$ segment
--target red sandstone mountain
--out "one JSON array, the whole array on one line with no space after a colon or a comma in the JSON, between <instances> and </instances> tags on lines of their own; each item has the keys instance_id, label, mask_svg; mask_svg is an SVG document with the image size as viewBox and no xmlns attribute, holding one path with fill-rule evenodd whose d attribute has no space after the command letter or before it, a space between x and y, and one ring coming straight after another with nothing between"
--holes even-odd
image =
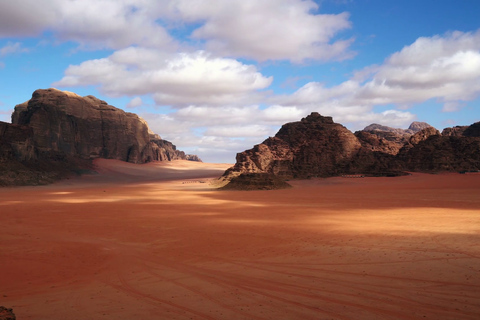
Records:
<instances>
[{"instance_id":1,"label":"red sandstone mountain","mask_svg":"<svg viewBox=\"0 0 480 320\"><path fill-rule=\"evenodd\" d=\"M462 136L442 136L438 130L425 123L413 123L408 130L397 129L376 125L369 126L367 131L359 131L354 134L340 124L334 123L331 117L324 117L315 112L300 121L285 124L273 138L269 138L253 148L237 154L236 164L225 172L223 179L232 180L234 184L245 185L245 174L263 174L263 178L259 180L259 188L263 188L261 180L267 181L265 174L273 175L284 179L335 176L349 174L388 175L397 175L407 171L418 171L427 172L480 170L480 123L473 124L464 130ZM237 182L239 175L242 183Z\"/></svg>"},{"instance_id":2,"label":"red sandstone mountain","mask_svg":"<svg viewBox=\"0 0 480 320\"><path fill-rule=\"evenodd\" d=\"M36 90L29 101L16 106L12 118L12 124L0 122L0 159L2 166L0 173L0 184L21 183L36 183L49 182L74 170L89 169L90 160L96 158L114 159L136 163L143 163L153 161L167 161L187 158L184 152L177 150L173 144L150 131L146 122L135 114L126 112L92 96L81 97L73 93L52 89ZM192 160L200 160L195 156L187 156Z\"/></svg>"},{"instance_id":3,"label":"red sandstone mountain","mask_svg":"<svg viewBox=\"0 0 480 320\"><path fill-rule=\"evenodd\" d=\"M372 124L366 127L361 131L354 132L361 142L363 147L371 149L373 151L378 151L394 155L395 156L412 135L424 129L432 127L428 123L422 122L413 122L408 129L404 129L394 128L377 124Z\"/></svg>"}]
</instances>

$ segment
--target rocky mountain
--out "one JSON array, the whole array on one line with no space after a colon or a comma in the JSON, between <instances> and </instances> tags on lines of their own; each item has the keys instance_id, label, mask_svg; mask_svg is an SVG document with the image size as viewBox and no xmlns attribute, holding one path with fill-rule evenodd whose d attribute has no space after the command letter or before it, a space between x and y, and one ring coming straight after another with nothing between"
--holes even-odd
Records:
<instances>
[{"instance_id":1,"label":"rocky mountain","mask_svg":"<svg viewBox=\"0 0 480 320\"><path fill-rule=\"evenodd\" d=\"M369 130L358 131L354 134L340 124L334 123L331 117L324 117L315 112L300 121L284 124L276 135L267 139L262 143L236 155L236 165L226 171L222 179L229 181L235 185L244 186L247 173L249 178L259 182L258 189L264 188L261 178L253 179L252 174L264 174L273 175L282 179L337 176L339 175L362 174L378 176L393 176L403 174L407 171L419 171L426 172L480 170L480 123L473 124L464 130L461 136L444 136L436 129L425 123L414 122L407 130L396 129L378 125L372 125L365 128Z\"/></svg>"},{"instance_id":2,"label":"rocky mountain","mask_svg":"<svg viewBox=\"0 0 480 320\"><path fill-rule=\"evenodd\" d=\"M293 178L306 178L314 176L326 177L340 174L348 170L346 168L361 148L361 144L354 134L340 124L334 123L331 117L324 117L315 112L298 122L284 124L276 135L267 139L262 143L249 150L237 154L235 166L229 169L227 175L235 176L241 173L267 173L282 177L286 179Z\"/></svg>"},{"instance_id":3,"label":"rocky mountain","mask_svg":"<svg viewBox=\"0 0 480 320\"><path fill-rule=\"evenodd\" d=\"M412 135L424 129L432 127L428 123L422 122L413 122L408 129L404 129L394 128L377 124L372 124L366 127L361 131L354 132L361 142L363 147L369 148L373 151L377 151L387 153L395 156Z\"/></svg>"},{"instance_id":4,"label":"rocky mountain","mask_svg":"<svg viewBox=\"0 0 480 320\"><path fill-rule=\"evenodd\" d=\"M135 163L143 163L153 161L168 161L187 158L184 152L180 151L170 142L162 139L150 130L146 122L135 114L126 112L92 96L81 97L74 93L51 89L36 90L29 101L16 106L12 116L12 124L0 122L0 160L4 164L0 172L0 184L9 184L13 181L30 184L48 182L76 169L80 170L90 169L91 160L97 158L115 159ZM33 177L33 182L25 177L29 176ZM35 177L43 174L45 178Z\"/></svg>"}]
</instances>

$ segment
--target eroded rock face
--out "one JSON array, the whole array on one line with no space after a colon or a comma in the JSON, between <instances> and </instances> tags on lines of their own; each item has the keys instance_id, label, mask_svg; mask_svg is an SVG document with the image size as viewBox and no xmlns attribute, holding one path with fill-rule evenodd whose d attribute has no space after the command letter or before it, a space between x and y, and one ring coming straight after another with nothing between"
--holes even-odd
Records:
<instances>
[{"instance_id":1,"label":"eroded rock face","mask_svg":"<svg viewBox=\"0 0 480 320\"><path fill-rule=\"evenodd\" d=\"M191 161L199 162L203 162L197 155L189 154L186 155L186 160Z\"/></svg>"},{"instance_id":2,"label":"eroded rock face","mask_svg":"<svg viewBox=\"0 0 480 320\"><path fill-rule=\"evenodd\" d=\"M368 148L373 151L383 152L389 154L396 155L408 140L411 136L424 129L433 128L428 123L422 122L412 122L408 129L404 129L394 128L377 124L372 124L366 127L361 131L354 132L361 142L363 147Z\"/></svg>"},{"instance_id":3,"label":"eroded rock face","mask_svg":"<svg viewBox=\"0 0 480 320\"><path fill-rule=\"evenodd\" d=\"M470 137L480 137L480 122L476 122L465 129L465 131L463 131L463 136Z\"/></svg>"},{"instance_id":4,"label":"eroded rock face","mask_svg":"<svg viewBox=\"0 0 480 320\"><path fill-rule=\"evenodd\" d=\"M54 89L35 90L25 109L25 104L16 107L12 119L12 123L31 127L33 131L33 141L35 146L40 152L51 153L60 153L70 156L85 159L101 158L115 159L137 163L142 163L141 153L150 140L146 124L135 114L128 113L109 105L105 102L92 96L81 97L73 93L65 92Z\"/></svg>"},{"instance_id":5,"label":"eroded rock face","mask_svg":"<svg viewBox=\"0 0 480 320\"><path fill-rule=\"evenodd\" d=\"M243 173L238 176L233 178L228 184L221 188L223 190L243 190L247 191L252 190L271 190L292 188L289 184L279 177L273 174L265 173Z\"/></svg>"},{"instance_id":6,"label":"eroded rock face","mask_svg":"<svg viewBox=\"0 0 480 320\"><path fill-rule=\"evenodd\" d=\"M469 127L467 126L456 126L454 127L446 128L442 130L441 134L443 135L441 136L463 136L463 132Z\"/></svg>"},{"instance_id":7,"label":"eroded rock face","mask_svg":"<svg viewBox=\"0 0 480 320\"><path fill-rule=\"evenodd\" d=\"M99 158L114 159L136 163L156 161L186 160L185 152L180 151L170 142L162 139L148 128L146 121L136 115L114 107L93 96L80 97L74 93L61 91L56 89L41 89L34 92L30 100L16 106L12 116L12 124L0 123L0 159L3 163L3 167L0 171L0 181L4 176L3 184L11 184L16 180L31 184L49 182L59 176L64 176L64 172L57 174L62 171L90 169L89 165L90 159ZM51 172L48 179L41 178L45 172ZM28 175L40 178L29 179ZM15 176L18 172L24 172L19 176Z\"/></svg>"},{"instance_id":8,"label":"eroded rock face","mask_svg":"<svg viewBox=\"0 0 480 320\"><path fill-rule=\"evenodd\" d=\"M300 121L285 124L273 138L269 138L260 144L251 149L238 154L235 166L228 171L227 175L235 176L241 173L268 173L287 178L306 178L314 176L329 176L341 173L361 147L359 140L347 129L341 125L333 122L332 117L324 117L315 112Z\"/></svg>"},{"instance_id":9,"label":"eroded rock face","mask_svg":"<svg viewBox=\"0 0 480 320\"><path fill-rule=\"evenodd\" d=\"M33 132L33 144L39 153L57 154L84 159L104 158L120 160L135 163L143 163L151 161L160 161L186 159L185 153L177 150L173 144L161 138L150 130L146 122L135 114L116 108L93 96L80 97L74 93L51 89L36 90L29 101L16 106L12 118L12 124L30 127Z\"/></svg>"},{"instance_id":10,"label":"eroded rock face","mask_svg":"<svg viewBox=\"0 0 480 320\"><path fill-rule=\"evenodd\" d=\"M249 189L258 182L257 190L264 188L263 180L254 176L261 174L273 175L281 179L336 176L343 174L365 174L373 176L394 176L403 174L408 171L430 172L480 170L480 122L466 128L461 135L442 136L438 130L425 123L413 123L407 130L397 129L376 125L369 126L367 131L359 131L354 134L341 125L334 123L331 117L323 117L315 112L301 121L285 124L273 138L269 138L253 148L237 154L237 163L225 172L223 179L234 181L237 188L248 185ZM247 178L252 180L251 185L244 182Z\"/></svg>"},{"instance_id":11,"label":"eroded rock face","mask_svg":"<svg viewBox=\"0 0 480 320\"><path fill-rule=\"evenodd\" d=\"M476 170L480 170L480 138L476 137L466 137L450 136L432 135L425 140L419 141L413 148L406 148L399 153L398 157L404 165L407 170L417 172L467 171Z\"/></svg>"}]
</instances>

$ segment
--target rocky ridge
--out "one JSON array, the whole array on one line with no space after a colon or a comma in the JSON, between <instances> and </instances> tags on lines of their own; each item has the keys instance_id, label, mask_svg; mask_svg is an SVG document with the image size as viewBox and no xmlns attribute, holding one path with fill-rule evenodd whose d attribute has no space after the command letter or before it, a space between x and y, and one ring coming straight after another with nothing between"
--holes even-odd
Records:
<instances>
[{"instance_id":1,"label":"rocky ridge","mask_svg":"<svg viewBox=\"0 0 480 320\"><path fill-rule=\"evenodd\" d=\"M234 182L242 174L270 174L285 180L294 178L299 179L315 177L324 177L355 174L363 174L375 176L392 176L404 174L408 171L435 172L444 171L459 171L480 170L480 123L473 124L462 131L462 135L443 135L436 129L426 123L415 122L406 130L392 128L375 124L353 133L338 123L334 123L331 117L325 117L314 112L300 121L284 124L276 135L267 139L262 143L248 150L237 154L235 165L226 171L221 179ZM258 188L263 188L261 182Z\"/></svg>"},{"instance_id":2,"label":"rocky ridge","mask_svg":"<svg viewBox=\"0 0 480 320\"><path fill-rule=\"evenodd\" d=\"M52 89L41 89L35 91L29 101L16 106L12 116L12 124L0 122L0 159L3 165L0 174L0 184L30 184L47 183L64 176L73 171L91 170L91 160L97 158L115 159L135 163L144 163L152 161L163 161L195 159L193 155L187 156L170 142L153 133L148 127L147 122L135 114L126 112L92 96L82 97L74 93Z\"/></svg>"}]
</instances>

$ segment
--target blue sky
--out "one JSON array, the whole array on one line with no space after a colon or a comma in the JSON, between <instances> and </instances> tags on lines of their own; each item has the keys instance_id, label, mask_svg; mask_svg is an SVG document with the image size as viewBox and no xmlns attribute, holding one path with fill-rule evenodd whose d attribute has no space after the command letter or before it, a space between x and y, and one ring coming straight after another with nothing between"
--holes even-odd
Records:
<instances>
[{"instance_id":1,"label":"blue sky","mask_svg":"<svg viewBox=\"0 0 480 320\"><path fill-rule=\"evenodd\" d=\"M195 153L208 162L234 162L236 152L245 150L273 135L283 123L299 120L313 111L330 116L353 131L375 122L405 129L413 121L426 121L440 130L449 126L470 124L480 120L480 0L400 0L396 1L364 0L146 0L138 1L84 0L0 1L0 121L9 121L14 106L28 100L35 89L54 87L83 95L94 95L117 107L144 117L154 131L189 153Z\"/></svg>"}]
</instances>

